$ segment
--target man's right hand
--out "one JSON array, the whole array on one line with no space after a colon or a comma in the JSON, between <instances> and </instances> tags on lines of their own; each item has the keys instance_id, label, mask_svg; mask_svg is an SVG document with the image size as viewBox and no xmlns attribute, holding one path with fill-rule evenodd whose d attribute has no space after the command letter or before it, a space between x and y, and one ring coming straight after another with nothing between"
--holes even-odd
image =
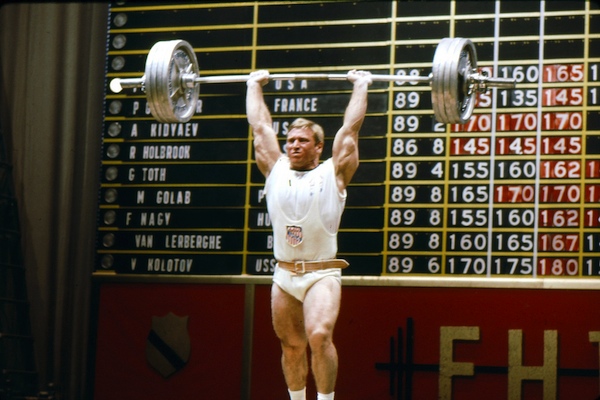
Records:
<instances>
[{"instance_id":1,"label":"man's right hand","mask_svg":"<svg viewBox=\"0 0 600 400\"><path fill-rule=\"evenodd\" d=\"M369 71L357 70L356 71L355 69L348 72L348 80L353 83L358 82L356 81L362 80L366 81L368 85L371 85L372 81L371 74Z\"/></svg>"}]
</instances>

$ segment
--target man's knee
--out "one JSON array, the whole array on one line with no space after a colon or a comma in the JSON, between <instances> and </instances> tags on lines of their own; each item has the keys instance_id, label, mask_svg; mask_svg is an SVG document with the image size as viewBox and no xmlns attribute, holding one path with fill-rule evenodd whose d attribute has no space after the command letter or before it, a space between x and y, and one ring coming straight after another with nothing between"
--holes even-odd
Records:
<instances>
[{"instance_id":1,"label":"man's knee","mask_svg":"<svg viewBox=\"0 0 600 400\"><path fill-rule=\"evenodd\" d=\"M283 356L288 360L299 360L306 357L307 344L306 342L302 343L297 343L293 344L288 342L281 341L281 347Z\"/></svg>"},{"instance_id":2,"label":"man's knee","mask_svg":"<svg viewBox=\"0 0 600 400\"><path fill-rule=\"evenodd\" d=\"M306 337L302 336L294 335L283 335L279 337L282 349L285 351L291 352L300 353L304 352L307 347L308 343Z\"/></svg>"},{"instance_id":3,"label":"man's knee","mask_svg":"<svg viewBox=\"0 0 600 400\"><path fill-rule=\"evenodd\" d=\"M308 340L312 351L321 351L326 349L332 345L332 331L324 327L318 327L311 331L308 335Z\"/></svg>"}]
</instances>

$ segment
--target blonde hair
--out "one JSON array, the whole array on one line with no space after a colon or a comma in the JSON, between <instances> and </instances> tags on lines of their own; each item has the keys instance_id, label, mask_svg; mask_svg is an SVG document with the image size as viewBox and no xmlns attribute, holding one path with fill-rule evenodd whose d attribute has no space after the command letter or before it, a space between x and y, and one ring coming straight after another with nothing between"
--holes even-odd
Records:
<instances>
[{"instance_id":1,"label":"blonde hair","mask_svg":"<svg viewBox=\"0 0 600 400\"><path fill-rule=\"evenodd\" d=\"M324 142L324 132L322 127L318 124L314 122L304 118L298 118L291 123L290 127L289 125L289 130L296 129L300 129L307 128L312 131L316 144Z\"/></svg>"}]
</instances>

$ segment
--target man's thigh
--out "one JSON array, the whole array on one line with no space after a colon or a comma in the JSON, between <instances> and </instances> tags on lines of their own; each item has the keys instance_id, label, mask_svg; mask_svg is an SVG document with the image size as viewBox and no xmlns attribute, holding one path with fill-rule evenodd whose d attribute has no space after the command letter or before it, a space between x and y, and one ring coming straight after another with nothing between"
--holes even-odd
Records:
<instances>
[{"instance_id":1,"label":"man's thigh","mask_svg":"<svg viewBox=\"0 0 600 400\"><path fill-rule=\"evenodd\" d=\"M316 329L326 329L332 332L339 313L341 298L341 281L333 277L329 276L322 279L313 284L306 294L304 305L304 312L305 324L307 332Z\"/></svg>"}]
</instances>

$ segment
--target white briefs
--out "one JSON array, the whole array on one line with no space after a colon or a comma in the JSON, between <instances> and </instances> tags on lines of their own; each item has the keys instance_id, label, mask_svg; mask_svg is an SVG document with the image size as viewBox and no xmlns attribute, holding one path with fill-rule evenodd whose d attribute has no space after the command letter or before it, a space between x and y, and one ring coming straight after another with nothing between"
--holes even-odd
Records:
<instances>
[{"instance_id":1,"label":"white briefs","mask_svg":"<svg viewBox=\"0 0 600 400\"><path fill-rule=\"evenodd\" d=\"M313 284L326 277L330 276L336 279L341 284L341 268L333 268L304 273L305 274L295 274L292 272L276 266L273 277L273 282L279 286L283 290L302 302L303 302L307 292Z\"/></svg>"}]
</instances>

